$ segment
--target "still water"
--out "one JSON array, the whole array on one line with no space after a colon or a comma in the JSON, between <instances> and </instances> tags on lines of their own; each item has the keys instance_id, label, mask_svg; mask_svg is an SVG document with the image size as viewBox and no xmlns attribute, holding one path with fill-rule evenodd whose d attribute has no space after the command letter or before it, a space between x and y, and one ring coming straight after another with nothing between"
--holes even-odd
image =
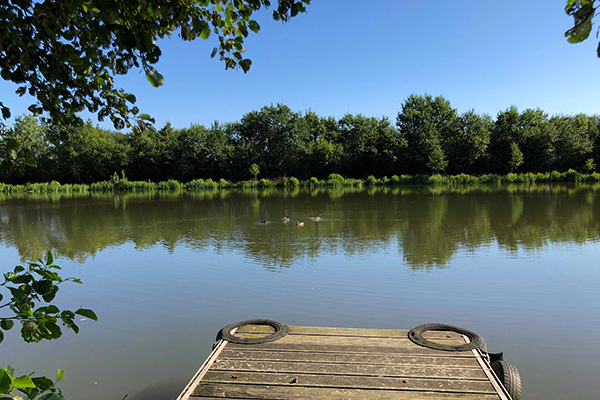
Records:
<instances>
[{"instance_id":1,"label":"still water","mask_svg":"<svg viewBox=\"0 0 600 400\"><path fill-rule=\"evenodd\" d=\"M0 346L0 365L12 364L18 372L52 375L58 367L67 370L61 386L69 400L163 400L175 398L209 353L217 330L230 323L251 318L269 318L291 325L394 329L408 329L424 323L437 322L461 326L483 335L491 352L504 351L505 360L520 368L526 400L598 398L600 392L598 336L600 329L600 185L542 185L468 188L411 187L373 190L222 191L193 193L102 195L25 195L0 198L0 255L5 270L28 260L37 259L49 248L55 253L64 276L80 277L85 285L65 284L54 302L64 308L92 307L100 321L81 320L78 336L69 331L59 340L34 344L24 344L14 329ZM288 214L293 222L284 225L280 218ZM304 221L305 227L295 227L295 220Z\"/></svg>"}]
</instances>

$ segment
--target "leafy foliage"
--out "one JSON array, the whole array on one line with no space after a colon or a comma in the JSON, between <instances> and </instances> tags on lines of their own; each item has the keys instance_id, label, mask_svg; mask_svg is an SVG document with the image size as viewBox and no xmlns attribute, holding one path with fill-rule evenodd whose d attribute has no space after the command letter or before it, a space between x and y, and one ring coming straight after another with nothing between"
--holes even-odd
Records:
<instances>
[{"instance_id":1,"label":"leafy foliage","mask_svg":"<svg viewBox=\"0 0 600 400\"><path fill-rule=\"evenodd\" d=\"M13 329L16 321L21 325L20 333L25 342L39 342L45 339L49 340L56 339L62 336L62 331L59 323L78 334L79 328L75 322L76 314L97 321L97 316L92 310L81 308L75 311L67 310L61 310L55 305L51 304L59 290L59 285L65 282L83 283L78 278L62 278L56 271L61 269L54 262L51 252L47 251L46 262L40 260L31 264L27 267L17 266L10 272L4 273L4 281L0 286L8 291L11 297L8 301L2 304L4 297L0 292L0 311L10 310L12 316L0 316L0 344L3 340L5 332ZM0 398L14 398L48 400L60 400L64 399L60 390L54 385L64 377L64 370L58 370L56 382L46 377L15 376L13 368L9 366L0 370L0 394L12 396ZM15 396L15 391L20 392L19 396Z\"/></svg>"},{"instance_id":2,"label":"leafy foliage","mask_svg":"<svg viewBox=\"0 0 600 400\"><path fill-rule=\"evenodd\" d=\"M114 86L115 75L124 75L134 68L141 68L152 86L157 87L164 83L164 78L154 67L162 55L158 40L178 34L184 40L208 39L214 33L219 44L211 50L210 57L218 56L227 69L240 68L247 73L252 61L244 57L244 41L250 32L259 32L260 26L252 17L255 12L271 5L271 0L188 0L184 1L156 0L151 1L115 0L9 0L0 9L0 72L3 79L20 85L15 92L21 96L28 94L38 100L28 108L34 114L47 113L54 123L67 126L79 125L83 122L77 114L85 110L98 113L98 119L110 118L117 130L130 125L131 116L142 129L154 121L137 109L135 95ZM304 11L311 0L277 0L272 16L275 20L286 21ZM3 118L10 118L9 106L0 103Z\"/></svg>"},{"instance_id":3,"label":"leafy foliage","mask_svg":"<svg viewBox=\"0 0 600 400\"><path fill-rule=\"evenodd\" d=\"M48 252L46 262L40 260L36 263L30 263L28 268L16 266L13 271L4 274L4 281L0 286L6 288L10 293L11 297L9 301L0 305L0 309L6 308L12 311L13 316L6 317L0 316L0 344L4 338L4 332L12 329L16 320L21 323L21 336L27 342L38 342L45 339L50 340L63 336L59 322L76 333L80 332L75 320L77 314L97 321L97 316L93 311L81 308L76 311L61 310L51 303L59 290L59 285L69 281L81 284L80 280L76 278L61 278L56 271L61 269L54 262L51 252ZM4 299L0 293L0 302ZM46 303L41 306L37 303Z\"/></svg>"},{"instance_id":4,"label":"leafy foliage","mask_svg":"<svg viewBox=\"0 0 600 400\"><path fill-rule=\"evenodd\" d=\"M27 191L74 192L84 191L168 189L173 183L159 186L155 183L175 179L182 183L202 179L201 187L212 178L212 185L219 186L218 180L239 181L255 177L273 178L295 176L302 180L312 177L323 179L334 173L364 179L369 176L446 173L451 174L505 174L512 171L586 171L586 161L600 162L600 117L581 114L551 116L539 109L518 110L514 107L499 112L495 119L472 110L459 114L444 97L414 96L408 98L402 106L395 125L387 119L347 114L341 118L321 117L313 112L298 113L281 104L264 107L243 116L240 121L204 127L196 124L179 130L168 124L155 131L135 129L128 135L95 127L89 122L77 128L61 142L61 129L30 116L19 118L0 143L0 149L13 139L19 144L15 151L29 152L38 169L25 167L21 170L0 170L0 181L24 186L17 190ZM522 161L516 165L518 158L513 143L522 155ZM250 170L254 163L259 173ZM82 184L94 183L90 188Z\"/></svg>"},{"instance_id":5,"label":"leafy foliage","mask_svg":"<svg viewBox=\"0 0 600 400\"><path fill-rule=\"evenodd\" d=\"M24 375L17 377L14 374L14 370L10 365L5 368L0 368L0 394L10 395L12 397L0 397L3 399L23 399L32 400L36 398L39 400L64 400L61 390L55 386L64 376L64 371L59 369L57 372L56 382L46 377L31 377L28 375ZM20 392L18 396L14 393L17 391Z\"/></svg>"},{"instance_id":6,"label":"leafy foliage","mask_svg":"<svg viewBox=\"0 0 600 400\"><path fill-rule=\"evenodd\" d=\"M523 154L516 143L511 143L510 147L511 149L511 159L509 163L511 170L511 172L516 169L522 164L523 164Z\"/></svg>"},{"instance_id":7,"label":"leafy foliage","mask_svg":"<svg viewBox=\"0 0 600 400\"><path fill-rule=\"evenodd\" d=\"M254 163L250 166L249 171L249 172L253 177L255 181L260 172L258 165L255 163Z\"/></svg>"},{"instance_id":8,"label":"leafy foliage","mask_svg":"<svg viewBox=\"0 0 600 400\"><path fill-rule=\"evenodd\" d=\"M565 12L574 18L574 27L565 32L565 36L570 43L578 43L588 39L592 30L592 20L596 13L595 0L567 0L567 4L565 8ZM599 43L597 50L598 57L600 57L600 45Z\"/></svg>"}]
</instances>

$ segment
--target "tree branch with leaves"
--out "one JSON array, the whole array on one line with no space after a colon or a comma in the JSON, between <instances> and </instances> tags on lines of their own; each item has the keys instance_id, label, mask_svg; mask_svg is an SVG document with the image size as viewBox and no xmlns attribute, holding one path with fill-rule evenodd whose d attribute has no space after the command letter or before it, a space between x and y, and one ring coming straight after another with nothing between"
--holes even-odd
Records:
<instances>
[{"instance_id":1,"label":"tree branch with leaves","mask_svg":"<svg viewBox=\"0 0 600 400\"><path fill-rule=\"evenodd\" d=\"M579 43L588 39L592 31L593 23L593 19L596 15L595 0L568 0L565 8L565 12L574 18L574 26L564 33L569 43ZM600 57L600 42L597 48L597 56ZM598 38L599 30L596 34L596 38Z\"/></svg>"},{"instance_id":2,"label":"tree branch with leaves","mask_svg":"<svg viewBox=\"0 0 600 400\"><path fill-rule=\"evenodd\" d=\"M4 273L4 281L0 286L10 292L11 298L3 303L4 297L0 292L0 344L4 338L4 332L12 329L16 322L21 324L20 334L25 342L37 342L56 339L62 336L61 324L78 334L79 328L75 321L77 315L97 321L97 316L92 310L81 308L75 311L67 310L61 310L56 306L51 304L59 290L59 286L66 282L83 283L78 278L63 278L56 272L62 268L55 264L51 252L48 251L46 261L31 262L28 267L16 266L13 271ZM41 394L40 400L59 400L63 399L61 392L54 386L64 375L64 371L58 369L56 382L46 377L37 377L31 378L28 374L16 378L12 367L0 369L0 395L13 395L15 391L19 391L24 395L23 399L32 399ZM2 397L0 399L13 397Z\"/></svg>"},{"instance_id":3,"label":"tree branch with leaves","mask_svg":"<svg viewBox=\"0 0 600 400\"><path fill-rule=\"evenodd\" d=\"M131 126L133 121L143 129L147 123L153 123L153 118L137 109L135 95L115 86L113 81L117 75L124 75L134 68L142 69L151 85L157 87L164 83L164 78L153 66L159 61L162 52L157 41L178 33L184 41L207 40L213 33L219 42L210 53L211 57L219 57L227 69L241 68L245 73L250 69L251 60L244 57L244 41L251 31L258 33L261 27L252 17L260 8L272 6L270 0L141 0L8 0L0 9L0 74L3 79L18 84L16 93L21 96L28 94L37 100L28 109L35 115L46 114L54 123L68 126L79 125L83 122L77 114L85 110L97 114L100 121L108 117L117 129ZM278 0L272 14L273 19L284 22L304 11L311 0ZM0 101L0 109L5 120L10 117L10 108Z\"/></svg>"}]
</instances>

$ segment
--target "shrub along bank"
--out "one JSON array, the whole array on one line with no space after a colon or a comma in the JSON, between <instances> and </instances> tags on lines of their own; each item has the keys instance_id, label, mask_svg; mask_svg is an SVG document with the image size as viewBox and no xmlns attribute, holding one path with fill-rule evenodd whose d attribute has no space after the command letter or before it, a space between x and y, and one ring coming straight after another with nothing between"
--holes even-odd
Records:
<instances>
[{"instance_id":1,"label":"shrub along bank","mask_svg":"<svg viewBox=\"0 0 600 400\"><path fill-rule=\"evenodd\" d=\"M446 176L442 175L406 175L377 178L371 175L365 179L355 179L345 178L338 174L332 174L326 179L320 180L314 177L301 181L294 177L285 177L272 180L268 179L249 180L233 182L222 179L215 181L211 179L198 179L185 183L174 180L157 182L143 181L130 181L124 175L120 177L115 174L110 180L87 184L61 184L55 180L49 183L29 183L22 185L13 185L0 183L0 193L24 193L65 192L69 193L96 192L113 192L176 191L189 191L212 190L230 188L283 188L308 187L363 187L413 185L446 185L450 186L465 185L498 185L514 183L528 184L558 182L600 182L600 173L582 174L573 169L566 172L560 172L516 174L512 173L504 175L491 174L476 176L463 174Z\"/></svg>"}]
</instances>

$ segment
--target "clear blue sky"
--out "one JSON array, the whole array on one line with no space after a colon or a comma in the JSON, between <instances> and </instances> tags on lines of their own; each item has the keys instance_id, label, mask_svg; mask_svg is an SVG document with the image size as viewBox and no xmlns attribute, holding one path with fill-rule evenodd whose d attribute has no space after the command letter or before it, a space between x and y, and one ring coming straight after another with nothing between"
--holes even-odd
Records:
<instances>
[{"instance_id":1,"label":"clear blue sky","mask_svg":"<svg viewBox=\"0 0 600 400\"><path fill-rule=\"evenodd\" d=\"M216 119L222 122L239 120L245 113L273 103L283 103L298 111L312 110L321 115L340 117L347 112L394 119L405 98L411 94L443 95L461 112L473 108L478 112L494 115L513 104L520 109L539 107L551 114L599 113L600 61L595 54L595 33L585 44L569 45L563 35L572 25L572 19L564 13L565 0L527 1L505 0L501 1L333 0L314 0L307 12L284 24L270 20L270 12L258 15L262 28L259 34L251 34L246 43L247 55L254 63L247 75L240 70L225 71L223 63L209 56L217 40L213 36L207 41L184 42L177 36L162 42L163 57L157 68L165 77L165 85L157 89L150 86L143 73L135 70L116 81L118 85L137 95L139 109L156 117L159 128L168 120L176 127L184 127L194 123L209 125ZM13 94L15 85L0 81L0 98L17 115L24 113L28 104Z\"/></svg>"}]
</instances>

